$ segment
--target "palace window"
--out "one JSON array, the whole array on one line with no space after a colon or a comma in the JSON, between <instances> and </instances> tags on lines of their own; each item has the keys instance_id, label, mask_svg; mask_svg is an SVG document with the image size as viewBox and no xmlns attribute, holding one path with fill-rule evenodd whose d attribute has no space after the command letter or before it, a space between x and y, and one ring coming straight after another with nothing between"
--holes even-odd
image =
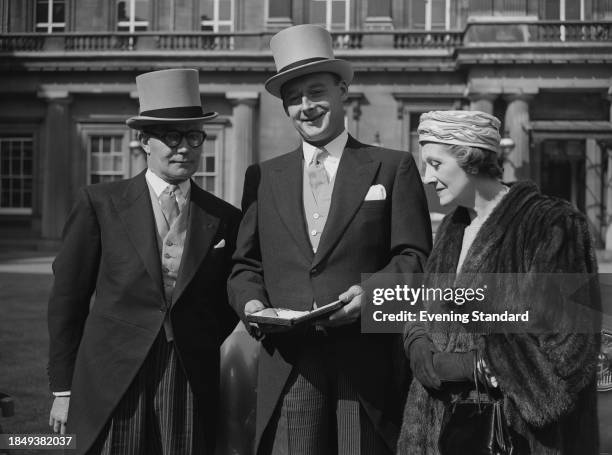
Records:
<instances>
[{"instance_id":1,"label":"palace window","mask_svg":"<svg viewBox=\"0 0 612 455\"><path fill-rule=\"evenodd\" d=\"M95 184L93 183L109 182L124 179L129 175L127 153L127 148L125 142L125 135L119 134L115 134L96 133L87 136L88 162L88 183Z\"/></svg>"},{"instance_id":2,"label":"palace window","mask_svg":"<svg viewBox=\"0 0 612 455\"><path fill-rule=\"evenodd\" d=\"M585 0L545 0L542 16L543 19L552 20L567 20L571 21L576 20L585 20Z\"/></svg>"},{"instance_id":3,"label":"palace window","mask_svg":"<svg viewBox=\"0 0 612 455\"><path fill-rule=\"evenodd\" d=\"M202 151L199 168L194 175L193 180L202 188L222 198L221 165L221 158L223 146L223 127L215 125L208 125L206 129L207 137L202 146Z\"/></svg>"},{"instance_id":4,"label":"palace window","mask_svg":"<svg viewBox=\"0 0 612 455\"><path fill-rule=\"evenodd\" d=\"M427 30L447 30L451 28L451 0L412 0L411 15L411 24L413 28Z\"/></svg>"},{"instance_id":5,"label":"palace window","mask_svg":"<svg viewBox=\"0 0 612 455\"><path fill-rule=\"evenodd\" d=\"M36 3L35 31L40 32L50 33L57 32L63 32L66 28L66 4L65 0L37 0Z\"/></svg>"},{"instance_id":6,"label":"palace window","mask_svg":"<svg viewBox=\"0 0 612 455\"><path fill-rule=\"evenodd\" d=\"M234 7L235 9L234 0L200 0L200 8L201 30L219 33L228 32L232 32L234 29Z\"/></svg>"},{"instance_id":7,"label":"palace window","mask_svg":"<svg viewBox=\"0 0 612 455\"><path fill-rule=\"evenodd\" d=\"M149 27L150 7L151 9L150 0L119 0L117 3L117 31L126 31L132 33L139 31L146 31Z\"/></svg>"},{"instance_id":8,"label":"palace window","mask_svg":"<svg viewBox=\"0 0 612 455\"><path fill-rule=\"evenodd\" d=\"M12 136L3 134L0 138L0 213L7 214L32 214L33 160L33 137L29 135Z\"/></svg>"},{"instance_id":9,"label":"palace window","mask_svg":"<svg viewBox=\"0 0 612 455\"><path fill-rule=\"evenodd\" d=\"M536 16L537 14L538 2L531 0L469 0L469 11L471 16L496 16L517 17Z\"/></svg>"},{"instance_id":10,"label":"palace window","mask_svg":"<svg viewBox=\"0 0 612 455\"><path fill-rule=\"evenodd\" d=\"M310 0L310 18L309 22L312 24L320 25L331 31L338 30L350 30L350 0Z\"/></svg>"}]
</instances>

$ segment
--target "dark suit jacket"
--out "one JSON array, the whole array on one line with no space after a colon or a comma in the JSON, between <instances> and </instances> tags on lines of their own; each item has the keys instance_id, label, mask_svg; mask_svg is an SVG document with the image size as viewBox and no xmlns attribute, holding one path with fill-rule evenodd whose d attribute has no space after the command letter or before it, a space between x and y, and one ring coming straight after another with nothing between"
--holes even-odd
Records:
<instances>
[{"instance_id":1,"label":"dark suit jacket","mask_svg":"<svg viewBox=\"0 0 612 455\"><path fill-rule=\"evenodd\" d=\"M240 317L244 318L244 306L250 299L260 299L265 305L300 310L310 309L314 300L321 305L334 300L352 285L361 283L361 274L380 272L393 273L420 272L431 248L431 225L422 183L412 156L408 153L363 145L350 136L337 171L329 214L316 255L312 250L308 237L302 201L303 157L301 149L249 168L246 173L243 201L243 218L238 237L233 269L229 284L231 303ZM331 330L329 340L338 354L338 363L352 378L360 395L361 402L390 447L394 449L401 418L401 397L394 395L388 385L394 374L392 351L393 335L361 335L359 323ZM301 345L308 342L308 334L298 331L287 334L269 335L264 341L259 360L258 397L256 440L257 445L276 405ZM369 188L377 184L384 185L387 195L385 200L363 201Z\"/></svg>"},{"instance_id":2,"label":"dark suit jacket","mask_svg":"<svg viewBox=\"0 0 612 455\"><path fill-rule=\"evenodd\" d=\"M49 303L50 360L48 365L52 391L72 390L68 419L68 432L77 434L78 454L85 452L93 442L138 371L160 330L166 313L154 216L146 180L143 173L129 180L87 187L81 190L64 229L62 248L53 265L55 280ZM201 189L192 182L186 242L170 311L178 354L196 399L205 411L207 443L214 444L219 375L219 346L235 326L237 319L228 304L225 284L230 270L240 216L239 210ZM213 248L222 238L226 243L224 248ZM90 299L95 291L95 299L90 309Z\"/></svg>"}]
</instances>

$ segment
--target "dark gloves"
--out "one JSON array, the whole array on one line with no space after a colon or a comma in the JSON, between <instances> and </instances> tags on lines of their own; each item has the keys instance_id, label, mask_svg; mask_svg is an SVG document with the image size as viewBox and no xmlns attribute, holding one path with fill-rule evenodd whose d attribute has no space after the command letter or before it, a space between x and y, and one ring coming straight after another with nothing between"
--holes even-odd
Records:
<instances>
[{"instance_id":1,"label":"dark gloves","mask_svg":"<svg viewBox=\"0 0 612 455\"><path fill-rule=\"evenodd\" d=\"M457 353L437 352L433 354L433 367L437 375L441 381L474 381L474 368L475 364L474 360L475 352L473 351L462 353Z\"/></svg>"},{"instance_id":2,"label":"dark gloves","mask_svg":"<svg viewBox=\"0 0 612 455\"><path fill-rule=\"evenodd\" d=\"M405 350L409 353L410 365L414 376L424 387L436 389L440 387L441 383L440 379L436 373L433 362L434 354L437 350L431 341L426 337L420 337L411 341L410 346L405 346Z\"/></svg>"}]
</instances>

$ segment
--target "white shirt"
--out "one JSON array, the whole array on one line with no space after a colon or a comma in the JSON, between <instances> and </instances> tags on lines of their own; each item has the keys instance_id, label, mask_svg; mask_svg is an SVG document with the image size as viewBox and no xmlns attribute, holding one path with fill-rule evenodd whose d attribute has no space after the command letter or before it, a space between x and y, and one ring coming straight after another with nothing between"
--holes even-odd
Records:
<instances>
[{"instance_id":1,"label":"white shirt","mask_svg":"<svg viewBox=\"0 0 612 455\"><path fill-rule=\"evenodd\" d=\"M149 169L146 170L145 177L149 185L150 185L158 199L157 203L160 203L159 198L161 194L170 184L157 175ZM189 199L189 197L191 186L189 179L179 182L178 186L181 192L180 194L176 194L177 202L180 207L184 207L183 206Z\"/></svg>"},{"instance_id":2,"label":"white shirt","mask_svg":"<svg viewBox=\"0 0 612 455\"><path fill-rule=\"evenodd\" d=\"M329 177L330 181L333 180L337 171L341 157L348 139L348 134L346 130L343 130L341 134L323 147L329 154L323 159L323 165ZM302 146L303 150L304 162L306 166L310 165L317 153L321 148L315 146L305 141L304 140Z\"/></svg>"}]
</instances>

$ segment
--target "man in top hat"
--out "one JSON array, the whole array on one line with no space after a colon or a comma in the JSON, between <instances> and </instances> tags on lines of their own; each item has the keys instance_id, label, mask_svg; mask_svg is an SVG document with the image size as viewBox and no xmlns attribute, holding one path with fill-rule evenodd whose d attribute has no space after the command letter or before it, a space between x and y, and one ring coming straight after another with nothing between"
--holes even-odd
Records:
<instances>
[{"instance_id":1,"label":"man in top hat","mask_svg":"<svg viewBox=\"0 0 612 455\"><path fill-rule=\"evenodd\" d=\"M280 332L269 332L264 335L259 361L256 436L258 454L383 454L394 452L401 416L401 393L391 385L398 375L393 358L395 335L361 334L359 318L363 297L361 274L380 272L395 273L420 272L431 247L431 227L423 186L411 154L359 143L345 131L343 106L353 74L350 63L333 57L331 35L321 27L301 24L281 31L272 38L271 45L278 73L266 81L266 90L282 100L284 109L303 141L297 150L247 168L243 198L243 214L229 287L231 304L247 324L247 315L260 310L273 315L275 306L303 311L340 299L346 304L321 323ZM255 336L264 327L250 327Z\"/></svg>"},{"instance_id":2,"label":"man in top hat","mask_svg":"<svg viewBox=\"0 0 612 455\"><path fill-rule=\"evenodd\" d=\"M239 210L198 187L190 178L198 168L204 137L203 125L218 114L202 111L197 70L174 69L147 73L136 78L141 114L127 120L128 126L136 130L147 157L148 170L131 179L93 185L81 189L63 232L63 245L53 265L55 277L48 312L50 339L49 378L55 397L49 421L56 431L76 434L77 454L213 454L219 377L219 347L238 321L227 302L226 285L240 217Z\"/></svg>"}]
</instances>

